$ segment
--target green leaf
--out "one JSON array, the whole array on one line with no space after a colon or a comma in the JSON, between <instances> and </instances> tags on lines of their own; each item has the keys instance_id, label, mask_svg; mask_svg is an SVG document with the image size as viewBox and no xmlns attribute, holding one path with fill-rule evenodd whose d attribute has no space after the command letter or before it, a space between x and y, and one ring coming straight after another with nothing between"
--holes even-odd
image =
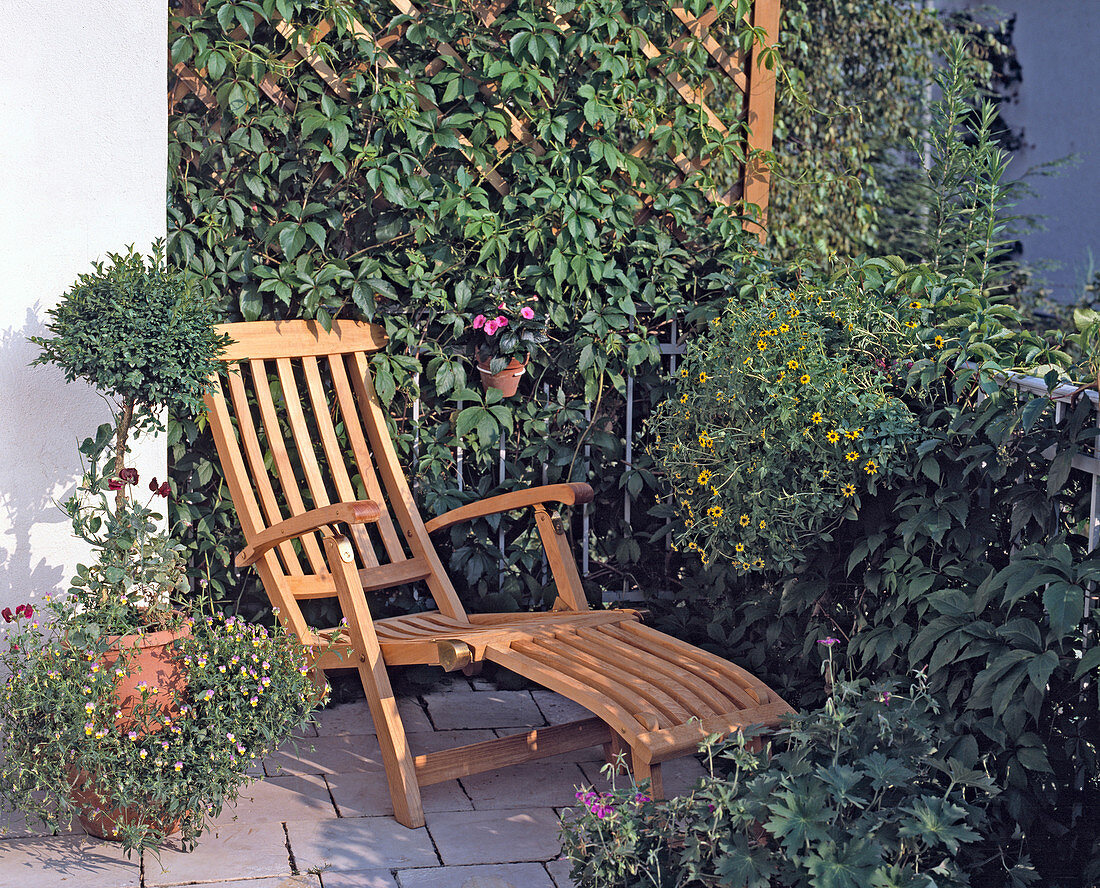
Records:
<instances>
[{"instance_id":1,"label":"green leaf","mask_svg":"<svg viewBox=\"0 0 1100 888\"><path fill-rule=\"evenodd\" d=\"M1050 584L1043 593L1042 600L1051 625L1051 629L1056 639L1061 639L1078 627L1083 617L1084 599L1084 590L1078 585L1061 580Z\"/></svg>"}]
</instances>

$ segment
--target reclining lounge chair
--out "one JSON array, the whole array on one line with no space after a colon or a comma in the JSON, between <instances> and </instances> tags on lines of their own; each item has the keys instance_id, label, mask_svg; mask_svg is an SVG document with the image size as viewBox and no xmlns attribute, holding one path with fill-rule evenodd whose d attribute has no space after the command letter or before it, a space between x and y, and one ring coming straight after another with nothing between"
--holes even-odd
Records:
<instances>
[{"instance_id":1,"label":"reclining lounge chair","mask_svg":"<svg viewBox=\"0 0 1100 888\"><path fill-rule=\"evenodd\" d=\"M655 797L662 795L660 762L693 752L705 736L760 724L773 728L790 707L758 679L734 664L643 625L634 610L589 610L560 518L547 505L575 506L592 500L592 489L584 483L555 484L491 497L423 522L397 458L369 370L368 356L385 346L385 332L371 324L336 320L330 333L313 321L236 323L219 328L233 340L223 356L228 371L207 397L210 424L247 545L237 558L238 566L254 565L284 625L304 642L319 649L315 670L357 667L375 725L397 820L410 828L424 824L420 787L602 743L606 753L627 752L637 782L649 780ZM455 670L487 660L500 664L582 705L592 718L417 757L412 756L386 671L388 665L427 664ZM559 596L551 613L466 614L430 539L432 533L481 515L531 508ZM365 593L416 582L425 582L438 610L372 620ZM322 597L337 598L346 624L316 633L307 626L298 602Z\"/></svg>"}]
</instances>

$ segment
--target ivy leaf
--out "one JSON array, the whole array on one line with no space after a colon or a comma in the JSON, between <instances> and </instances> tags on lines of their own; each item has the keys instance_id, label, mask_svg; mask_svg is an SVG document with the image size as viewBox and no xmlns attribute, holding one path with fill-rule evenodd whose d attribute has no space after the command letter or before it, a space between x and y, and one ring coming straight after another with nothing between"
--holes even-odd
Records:
<instances>
[{"instance_id":1,"label":"ivy leaf","mask_svg":"<svg viewBox=\"0 0 1100 888\"><path fill-rule=\"evenodd\" d=\"M1047 587L1042 596L1043 604L1049 618L1052 631L1057 639L1061 639L1073 629L1077 627L1083 618L1084 598L1084 590L1078 585L1062 580L1052 583Z\"/></svg>"},{"instance_id":2,"label":"ivy leaf","mask_svg":"<svg viewBox=\"0 0 1100 888\"><path fill-rule=\"evenodd\" d=\"M278 238L279 243L288 261L294 259L304 246L306 241L306 235L300 225L288 225L279 232Z\"/></svg>"}]
</instances>

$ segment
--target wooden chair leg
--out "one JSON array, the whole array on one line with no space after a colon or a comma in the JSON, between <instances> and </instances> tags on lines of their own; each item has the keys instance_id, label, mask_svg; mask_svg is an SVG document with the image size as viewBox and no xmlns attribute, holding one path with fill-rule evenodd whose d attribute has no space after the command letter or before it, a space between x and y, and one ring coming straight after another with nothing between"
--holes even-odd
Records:
<instances>
[{"instance_id":1,"label":"wooden chair leg","mask_svg":"<svg viewBox=\"0 0 1100 888\"><path fill-rule=\"evenodd\" d=\"M348 622L348 630L359 672L379 742L396 819L406 827L417 828L426 825L414 764L381 653L380 647L355 566L352 546L345 536L336 536L323 539L327 561L334 580L343 613Z\"/></svg>"},{"instance_id":2,"label":"wooden chair leg","mask_svg":"<svg viewBox=\"0 0 1100 888\"><path fill-rule=\"evenodd\" d=\"M660 764L643 762L639 757L634 756L634 780L639 785L646 781L650 783L650 797L656 801L665 797Z\"/></svg>"}]
</instances>

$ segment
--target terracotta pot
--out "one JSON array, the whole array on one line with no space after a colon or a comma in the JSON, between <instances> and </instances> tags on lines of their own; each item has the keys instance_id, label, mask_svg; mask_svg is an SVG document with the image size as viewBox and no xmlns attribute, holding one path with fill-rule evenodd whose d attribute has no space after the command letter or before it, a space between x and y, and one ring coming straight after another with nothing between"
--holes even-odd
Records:
<instances>
[{"instance_id":1,"label":"terracotta pot","mask_svg":"<svg viewBox=\"0 0 1100 888\"><path fill-rule=\"evenodd\" d=\"M520 378L524 375L527 361L521 362L512 358L510 362L501 372L493 374L489 370L489 361L478 360L478 367L480 374L483 388L487 390L493 388L499 389L504 397L513 397L517 392Z\"/></svg>"},{"instance_id":2,"label":"terracotta pot","mask_svg":"<svg viewBox=\"0 0 1100 888\"><path fill-rule=\"evenodd\" d=\"M77 815L82 827L89 835L108 840L119 840L119 827L143 825L153 827L159 830L163 829L164 835L171 835L180 829L181 824L179 818L165 827L160 822L135 808L115 809L106 809L102 799L91 783L85 772L77 772L74 776L70 793L73 801L77 807Z\"/></svg>"},{"instance_id":3,"label":"terracotta pot","mask_svg":"<svg viewBox=\"0 0 1100 888\"><path fill-rule=\"evenodd\" d=\"M186 675L182 664L177 658L172 642L190 636L190 627L185 624L178 629L110 637L110 647L102 658L103 669L113 671L122 651L131 651L126 675L118 679L115 692L118 710L122 713L115 721L120 731L130 731L134 725L133 710L142 700L142 692L138 687L143 684L151 690L157 688L148 697L148 704L167 718L174 717L178 712L178 700L186 689ZM155 721L149 726L154 732L163 726Z\"/></svg>"}]
</instances>

